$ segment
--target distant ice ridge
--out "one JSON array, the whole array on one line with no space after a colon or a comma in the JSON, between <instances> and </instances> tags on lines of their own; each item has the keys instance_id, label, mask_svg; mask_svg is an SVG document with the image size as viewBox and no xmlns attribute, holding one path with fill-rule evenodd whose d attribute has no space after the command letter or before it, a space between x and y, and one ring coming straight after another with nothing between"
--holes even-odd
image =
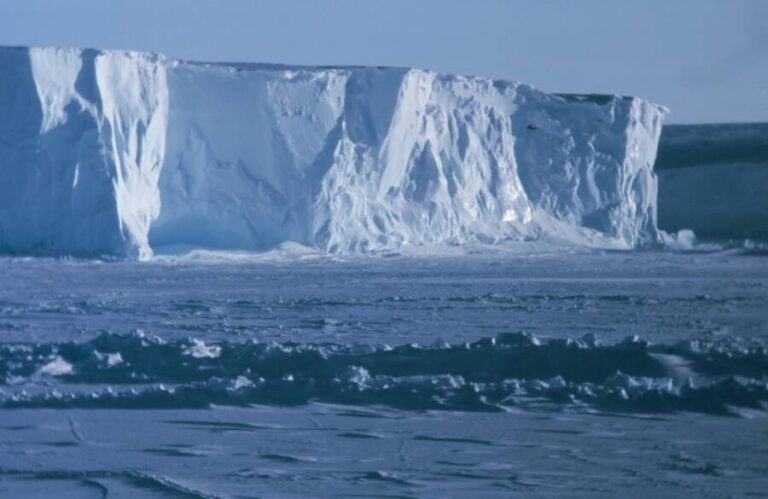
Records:
<instances>
[{"instance_id":1,"label":"distant ice ridge","mask_svg":"<svg viewBox=\"0 0 768 499\"><path fill-rule=\"evenodd\" d=\"M656 170L660 179L659 202L659 225L665 231L677 231L684 228L695 230L696 235L708 239L752 239L762 241L768 240L768 123L744 123L738 124L682 125L665 127L660 142Z\"/></svg>"},{"instance_id":2,"label":"distant ice ridge","mask_svg":"<svg viewBox=\"0 0 768 499\"><path fill-rule=\"evenodd\" d=\"M507 241L552 240L569 244L629 248L656 242L656 178L652 170L665 109L636 98L550 95L523 84L483 78L441 75L422 70L360 67L312 68L246 64L209 64L173 61L147 53L45 48L3 48L0 57L0 252L19 254L150 257L160 247L265 250L290 241L327 252L350 253Z\"/></svg>"}]
</instances>

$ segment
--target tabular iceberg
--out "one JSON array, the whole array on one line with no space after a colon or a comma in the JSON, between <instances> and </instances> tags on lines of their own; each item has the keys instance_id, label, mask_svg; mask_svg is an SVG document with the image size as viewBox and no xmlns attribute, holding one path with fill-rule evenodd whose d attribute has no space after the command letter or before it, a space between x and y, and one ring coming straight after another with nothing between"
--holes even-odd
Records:
<instances>
[{"instance_id":1,"label":"tabular iceberg","mask_svg":"<svg viewBox=\"0 0 768 499\"><path fill-rule=\"evenodd\" d=\"M663 230L676 231L685 228L694 230L696 235L712 239L768 239L768 123L743 123L738 124L678 125L664 127L659 146L659 156L655 167L660 180L659 197L659 224Z\"/></svg>"},{"instance_id":2,"label":"tabular iceberg","mask_svg":"<svg viewBox=\"0 0 768 499\"><path fill-rule=\"evenodd\" d=\"M387 251L404 247L554 238L572 243L630 248L657 241L656 212L657 183L653 168L665 109L633 97L549 95L519 83L409 69L361 67L295 67L259 64L220 64L173 61L150 53L46 48L0 48L0 252L16 254L150 257L154 248L173 246L260 250L291 241L329 252Z\"/></svg>"}]
</instances>

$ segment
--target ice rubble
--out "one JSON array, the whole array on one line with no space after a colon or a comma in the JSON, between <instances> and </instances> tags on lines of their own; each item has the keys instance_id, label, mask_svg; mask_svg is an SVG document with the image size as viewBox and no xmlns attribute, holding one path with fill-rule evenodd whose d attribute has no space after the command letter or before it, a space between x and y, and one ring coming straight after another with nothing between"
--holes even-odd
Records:
<instances>
[{"instance_id":1,"label":"ice rubble","mask_svg":"<svg viewBox=\"0 0 768 499\"><path fill-rule=\"evenodd\" d=\"M409 69L350 67L298 67L246 64L210 64L174 61L148 53L46 48L0 48L0 252L22 254L149 257L158 246L262 250L290 241L329 252L385 251L405 247L552 238L570 243L628 248L656 241L656 179L652 168L665 109L635 98L551 95L519 83Z\"/></svg>"},{"instance_id":2,"label":"ice rubble","mask_svg":"<svg viewBox=\"0 0 768 499\"><path fill-rule=\"evenodd\" d=\"M768 400L768 385L765 378L768 355L764 341L734 337L652 345L633 336L614 344L602 344L592 334L580 339L542 339L517 331L453 345L441 342L429 347L409 344L392 347L372 344L222 342L210 345L195 337L169 341L138 331L128 335L104 333L88 342L42 343L0 346L0 408L185 408L248 404L295 405L317 401L357 406L379 405L418 410L494 411L542 407L565 410L578 409L643 413L690 412L738 416L743 409L761 411ZM32 388L42 380L48 381L43 390Z\"/></svg>"}]
</instances>

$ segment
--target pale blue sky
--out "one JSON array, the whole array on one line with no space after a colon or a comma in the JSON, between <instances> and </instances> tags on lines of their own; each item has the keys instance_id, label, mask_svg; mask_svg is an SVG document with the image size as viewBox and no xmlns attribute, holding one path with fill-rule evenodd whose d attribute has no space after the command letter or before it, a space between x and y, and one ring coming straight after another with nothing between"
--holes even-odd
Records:
<instances>
[{"instance_id":1,"label":"pale blue sky","mask_svg":"<svg viewBox=\"0 0 768 499\"><path fill-rule=\"evenodd\" d=\"M275 62L294 64L351 64L404 66L519 80L548 91L616 93L641 96L672 108L669 122L768 121L768 0L308 0L0 0L0 45L54 45L146 49L185 59Z\"/></svg>"}]
</instances>

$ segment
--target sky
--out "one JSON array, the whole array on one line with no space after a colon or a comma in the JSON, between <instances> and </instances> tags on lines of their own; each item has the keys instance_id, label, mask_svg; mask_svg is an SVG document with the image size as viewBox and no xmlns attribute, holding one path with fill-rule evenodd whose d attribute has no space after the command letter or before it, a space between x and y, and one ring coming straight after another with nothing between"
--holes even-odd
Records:
<instances>
[{"instance_id":1,"label":"sky","mask_svg":"<svg viewBox=\"0 0 768 499\"><path fill-rule=\"evenodd\" d=\"M768 0L0 0L0 45L69 46L157 51L173 58L216 61L268 62L311 65L366 65L410 67L523 81L550 92L603 93L639 96L669 107L669 123L768 121Z\"/></svg>"}]
</instances>

